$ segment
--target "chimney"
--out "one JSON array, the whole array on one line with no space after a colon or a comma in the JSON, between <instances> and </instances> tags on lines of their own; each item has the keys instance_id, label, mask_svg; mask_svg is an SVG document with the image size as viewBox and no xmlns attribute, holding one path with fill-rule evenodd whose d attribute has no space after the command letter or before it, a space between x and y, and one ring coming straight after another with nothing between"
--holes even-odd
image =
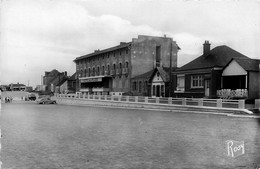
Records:
<instances>
[{"instance_id":1,"label":"chimney","mask_svg":"<svg viewBox=\"0 0 260 169\"><path fill-rule=\"evenodd\" d=\"M203 55L205 56L209 54L210 52L210 45L209 41L206 40L204 44L202 45L204 46L203 49Z\"/></svg>"},{"instance_id":2,"label":"chimney","mask_svg":"<svg viewBox=\"0 0 260 169\"><path fill-rule=\"evenodd\" d=\"M67 71L66 72L65 70L64 75L67 76Z\"/></svg>"}]
</instances>

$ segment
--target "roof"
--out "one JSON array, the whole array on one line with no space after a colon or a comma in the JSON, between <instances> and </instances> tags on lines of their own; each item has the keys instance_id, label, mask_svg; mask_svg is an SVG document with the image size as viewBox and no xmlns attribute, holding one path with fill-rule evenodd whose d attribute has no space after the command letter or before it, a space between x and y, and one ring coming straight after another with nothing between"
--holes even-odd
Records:
<instances>
[{"instance_id":1,"label":"roof","mask_svg":"<svg viewBox=\"0 0 260 169\"><path fill-rule=\"evenodd\" d=\"M221 46L216 47L209 52L210 53L206 55L202 55L188 63L181 67L178 71L185 70L189 70L205 68L218 67L224 67L232 58L249 59L248 57L240 53L225 45Z\"/></svg>"},{"instance_id":2,"label":"roof","mask_svg":"<svg viewBox=\"0 0 260 169\"><path fill-rule=\"evenodd\" d=\"M61 86L62 84L68 80L68 78L65 78L61 80L57 85L57 86Z\"/></svg>"},{"instance_id":3,"label":"roof","mask_svg":"<svg viewBox=\"0 0 260 169\"><path fill-rule=\"evenodd\" d=\"M155 70L150 70L152 71L149 71L143 74L133 77L132 79L149 79L153 73L154 71Z\"/></svg>"},{"instance_id":4,"label":"roof","mask_svg":"<svg viewBox=\"0 0 260 169\"><path fill-rule=\"evenodd\" d=\"M249 71L259 71L260 60L258 59L242 58L235 58L233 59L232 59L229 63L233 60L235 60L244 70Z\"/></svg>"},{"instance_id":5,"label":"roof","mask_svg":"<svg viewBox=\"0 0 260 169\"><path fill-rule=\"evenodd\" d=\"M157 69L164 82L166 82L170 81L169 70L169 68L161 67L157 67Z\"/></svg>"},{"instance_id":6,"label":"roof","mask_svg":"<svg viewBox=\"0 0 260 169\"><path fill-rule=\"evenodd\" d=\"M93 56L109 52L123 48L128 47L131 43L132 42L128 42L124 43L119 43L121 44L110 48L109 48L102 50L98 50L92 53L78 57L73 61L75 61L79 60Z\"/></svg>"},{"instance_id":7,"label":"roof","mask_svg":"<svg viewBox=\"0 0 260 169\"><path fill-rule=\"evenodd\" d=\"M25 86L27 85L16 83L18 84L10 84L10 86L16 87Z\"/></svg>"},{"instance_id":8,"label":"roof","mask_svg":"<svg viewBox=\"0 0 260 169\"><path fill-rule=\"evenodd\" d=\"M68 80L76 80L76 72L70 77L69 78Z\"/></svg>"}]
</instances>

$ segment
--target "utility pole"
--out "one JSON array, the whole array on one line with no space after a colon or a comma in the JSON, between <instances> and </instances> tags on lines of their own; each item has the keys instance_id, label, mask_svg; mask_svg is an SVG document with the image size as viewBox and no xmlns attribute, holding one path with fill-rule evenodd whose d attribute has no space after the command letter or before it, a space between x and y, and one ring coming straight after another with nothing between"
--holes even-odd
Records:
<instances>
[{"instance_id":1,"label":"utility pole","mask_svg":"<svg viewBox=\"0 0 260 169\"><path fill-rule=\"evenodd\" d=\"M169 97L172 97L172 40L170 43L170 67L169 74L170 78L169 91Z\"/></svg>"}]
</instances>

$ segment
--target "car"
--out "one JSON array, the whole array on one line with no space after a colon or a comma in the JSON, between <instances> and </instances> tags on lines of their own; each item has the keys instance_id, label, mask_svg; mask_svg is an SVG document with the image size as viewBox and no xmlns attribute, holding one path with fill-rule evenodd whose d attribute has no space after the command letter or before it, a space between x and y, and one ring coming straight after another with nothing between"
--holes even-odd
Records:
<instances>
[{"instance_id":1,"label":"car","mask_svg":"<svg viewBox=\"0 0 260 169\"><path fill-rule=\"evenodd\" d=\"M30 94L28 97L27 99L26 97L26 100L31 101L35 101L36 100L36 96L34 94Z\"/></svg>"},{"instance_id":2,"label":"car","mask_svg":"<svg viewBox=\"0 0 260 169\"><path fill-rule=\"evenodd\" d=\"M56 100L52 100L49 98L42 98L36 101L38 104L57 104Z\"/></svg>"}]
</instances>

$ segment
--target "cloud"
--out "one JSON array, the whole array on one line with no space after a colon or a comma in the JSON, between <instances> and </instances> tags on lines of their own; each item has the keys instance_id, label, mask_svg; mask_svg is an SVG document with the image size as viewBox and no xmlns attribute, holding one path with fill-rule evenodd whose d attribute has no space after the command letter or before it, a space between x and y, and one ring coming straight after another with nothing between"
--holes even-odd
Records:
<instances>
[{"instance_id":1,"label":"cloud","mask_svg":"<svg viewBox=\"0 0 260 169\"><path fill-rule=\"evenodd\" d=\"M131 41L131 38L135 37L140 34L158 35L162 35L161 31L157 31L147 25L134 25L129 21L117 16L109 15L93 16L88 13L88 11L81 6L67 1L63 2L43 1L31 2L27 4L7 2L4 4L3 37L2 41L4 50L1 51L2 56L9 56L1 58L4 64L1 64L1 69L5 72L2 76L2 80L10 83L14 80L23 83L32 78L33 85L40 84L39 78L44 72L55 68L61 71L68 71L71 75L75 72L75 67L72 61L79 56L93 51L94 49L111 47L111 45L116 45L121 41ZM9 76L10 73L14 76Z\"/></svg>"}]
</instances>

